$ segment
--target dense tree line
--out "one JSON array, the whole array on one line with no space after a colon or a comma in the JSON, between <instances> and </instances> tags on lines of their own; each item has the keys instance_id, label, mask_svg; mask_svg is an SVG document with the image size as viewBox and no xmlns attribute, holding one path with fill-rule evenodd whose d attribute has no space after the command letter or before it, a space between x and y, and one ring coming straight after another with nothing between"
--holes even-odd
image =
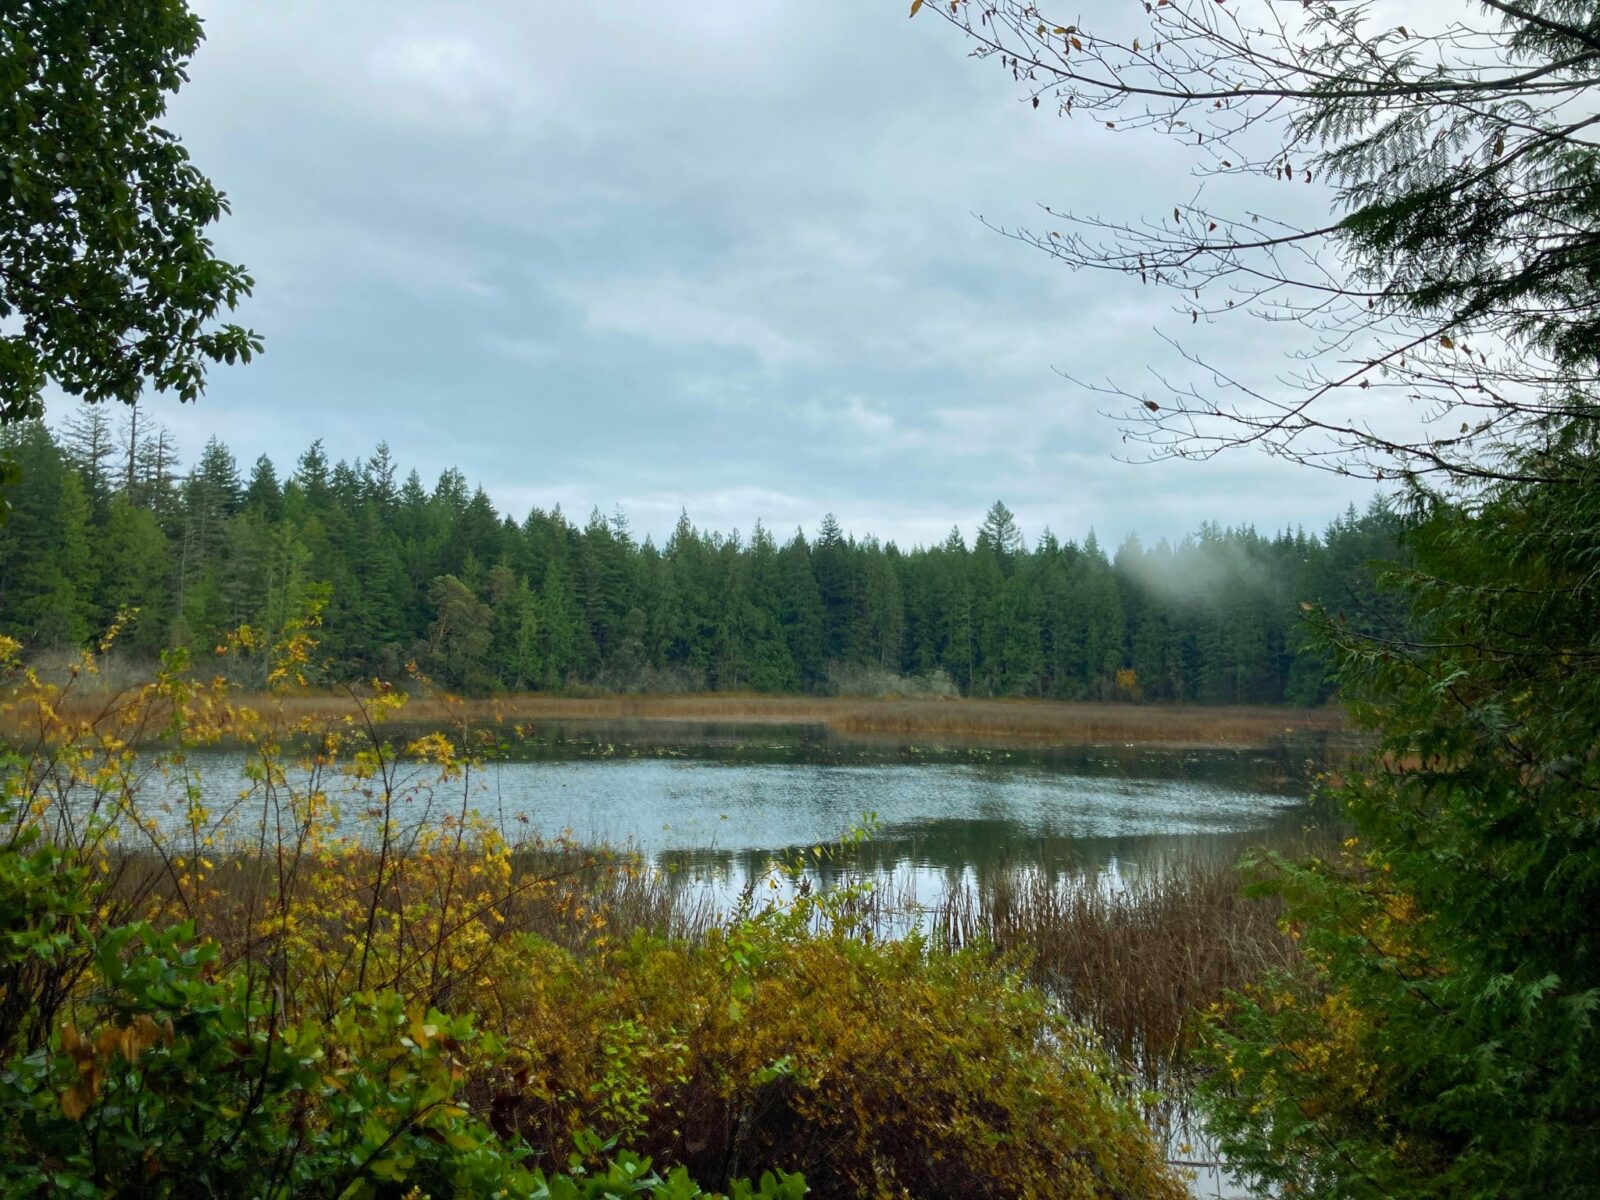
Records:
<instances>
[{"instance_id":1,"label":"dense tree line","mask_svg":"<svg viewBox=\"0 0 1600 1200\"><path fill-rule=\"evenodd\" d=\"M129 607L139 609L118 644L143 657L173 645L210 650L245 625L269 642L311 609L321 610L320 647L334 676L402 678L411 662L443 685L469 691L592 686L611 689L804 691L915 686L970 694L1235 703L1319 703L1330 692L1322 657L1304 643L1300 604L1325 602L1362 619L1381 619L1383 606L1367 581L1366 563L1393 555L1394 519L1382 504L1340 517L1321 536L1205 526L1177 545L1129 540L1109 555L1091 533L1078 543L1045 532L1029 547L1006 506L996 502L969 543L958 529L937 545L912 549L846 535L830 514L810 538L798 530L782 542L758 523L748 537L697 530L685 515L663 546L633 536L621 512L575 524L557 508L513 520L453 468L426 489L415 470L402 477L386 445L361 463L331 462L316 442L286 477L264 456L245 473L215 438L183 473L163 429L114 428L101 409L86 408L56 435L38 421L7 428L2 437L22 468L12 523L0 535L0 623L36 649L87 644Z\"/></svg>"}]
</instances>

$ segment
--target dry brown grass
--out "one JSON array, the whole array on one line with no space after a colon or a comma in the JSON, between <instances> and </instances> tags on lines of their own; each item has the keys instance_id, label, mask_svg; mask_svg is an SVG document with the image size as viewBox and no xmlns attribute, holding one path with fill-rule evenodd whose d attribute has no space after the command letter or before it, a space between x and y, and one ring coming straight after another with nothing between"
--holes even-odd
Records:
<instances>
[{"instance_id":1,"label":"dry brown grass","mask_svg":"<svg viewBox=\"0 0 1600 1200\"><path fill-rule=\"evenodd\" d=\"M1069 1015L1089 1027L1151 1086L1165 1085L1182 1072L1191 1052L1198 1013L1269 970L1292 967L1299 958L1296 944L1280 927L1281 906L1274 901L1245 897L1233 859L1192 857L1162 865L1114 891L1093 877L1078 874L1054 878L1028 868L996 873L950 896L935 912L937 930L950 946L985 945L1026 958L1033 981L1055 996ZM1294 855L1305 847L1286 844L1280 848Z\"/></svg>"},{"instance_id":2,"label":"dry brown grass","mask_svg":"<svg viewBox=\"0 0 1600 1200\"><path fill-rule=\"evenodd\" d=\"M1346 728L1342 711L1331 709L1308 710L1270 707L1237 707L1130 705L1028 701L967 701L940 704L890 701L848 709L831 716L827 724L837 732L854 735L916 736L928 733L979 743L993 741L1048 745L1144 744L1181 748L1229 747L1254 748L1269 746L1294 735L1340 733Z\"/></svg>"},{"instance_id":3,"label":"dry brown grass","mask_svg":"<svg viewBox=\"0 0 1600 1200\"><path fill-rule=\"evenodd\" d=\"M395 719L408 725L433 726L576 722L718 726L780 725L822 727L845 739L867 742L914 740L954 745L1040 747L1133 744L1174 748L1266 748L1295 737L1340 735L1349 727L1339 709L1079 703L1030 700L935 700L726 695L572 697L522 694L469 700L446 697L413 697ZM357 710L348 695L244 696L241 701L283 721L336 719Z\"/></svg>"}]
</instances>

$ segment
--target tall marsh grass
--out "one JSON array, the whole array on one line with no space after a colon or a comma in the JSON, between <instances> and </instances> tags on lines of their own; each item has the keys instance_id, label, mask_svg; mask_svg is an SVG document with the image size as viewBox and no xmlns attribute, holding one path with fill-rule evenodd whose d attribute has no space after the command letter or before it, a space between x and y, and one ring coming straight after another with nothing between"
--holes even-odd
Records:
<instances>
[{"instance_id":1,"label":"tall marsh grass","mask_svg":"<svg viewBox=\"0 0 1600 1200\"><path fill-rule=\"evenodd\" d=\"M1165 1085L1184 1069L1193 1044L1196 1014L1267 971L1292 967L1299 951L1275 901L1244 896L1240 871L1230 856L1172 856L1113 883L1091 874L1052 875L1020 867L993 873L948 895L934 913L941 942L953 948L982 945L1025 962L1031 979L1054 997L1070 1017L1094 1030L1103 1043L1151 1086Z\"/></svg>"},{"instance_id":2,"label":"tall marsh grass","mask_svg":"<svg viewBox=\"0 0 1600 1200\"><path fill-rule=\"evenodd\" d=\"M512 694L480 699L462 699L423 688L392 719L413 727L509 728L545 722L710 726L789 725L823 728L846 740L904 739L953 745L1044 747L1135 744L1176 748L1274 748L1287 742L1320 741L1338 747L1349 733L1341 710L1270 707L1135 704L891 696L769 696L749 694L612 695L593 697L541 694ZM318 693L301 690L288 694L239 696L239 700L281 725L324 725L360 715L362 703L359 693ZM104 702L104 695L80 684L69 691L65 716L88 717ZM14 737L26 732L16 712L0 715L0 731Z\"/></svg>"}]
</instances>

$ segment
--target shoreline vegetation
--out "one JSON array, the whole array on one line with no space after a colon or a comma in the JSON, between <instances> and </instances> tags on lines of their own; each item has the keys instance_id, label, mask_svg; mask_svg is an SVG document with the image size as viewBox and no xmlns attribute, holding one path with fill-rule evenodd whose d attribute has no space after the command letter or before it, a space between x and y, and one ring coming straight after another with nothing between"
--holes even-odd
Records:
<instances>
[{"instance_id":1,"label":"shoreline vegetation","mask_svg":"<svg viewBox=\"0 0 1600 1200\"><path fill-rule=\"evenodd\" d=\"M998 746L1016 749L1072 748L1113 745L1180 750L1265 750L1310 741L1333 755L1357 738L1343 710L1330 707L1163 705L1035 700L826 697L733 694L562 696L529 693L466 699L444 694L414 695L383 718L391 727L518 728L548 724L627 726L645 731L689 735L758 726L814 728L847 743L875 744L904 739L955 749ZM354 693L280 694L239 692L231 700L280 725L339 722L364 710ZM85 692L69 701L68 712L86 711L99 700ZM18 713L0 714L0 733L18 733Z\"/></svg>"},{"instance_id":2,"label":"shoreline vegetation","mask_svg":"<svg viewBox=\"0 0 1600 1200\"><path fill-rule=\"evenodd\" d=\"M42 735L8 755L0 827L0 879L45 938L0 954L0 999L32 998L28 1011L0 1003L0 1041L33 1097L5 1137L13 1154L101 1184L132 1162L156 1176L237 1185L291 1167L315 1196L437 1194L696 1197L691 1178L740 1196L1011 1195L1178 1200L1184 1187L1150 1121L1146 1080L1173 1081L1172 1064L1186 1056L1186 999L1236 980L1236 966L1280 956L1286 944L1270 912L1216 914L1214 898L1232 888L1179 882L1130 898L1131 919L1084 881L1047 884L1018 875L945 899L918 931L899 930L906 898L856 882L812 888L808 869L846 859L866 830L773 863L730 913L709 910L694 887L630 854L558 840L511 843L471 810L472 728L421 734L393 691L360 697L361 721L346 725L338 708L290 697L303 732L340 726L351 733L307 744L282 737L286 714L253 710L223 681L197 685L174 671L137 690L96 689L91 659L60 688L23 673L6 708ZM194 749L235 737L248 748L251 802L205 808ZM339 825L327 799L340 778L360 783L370 799L355 831ZM188 797L161 802L145 786L155 770L189 779ZM1167 952L1197 934L1239 942L1244 954ZM138 1112L141 1136L118 1143L121 1112ZM414 792L457 797L422 818ZM142 732L160 728L168 740L140 750ZM1102 969L1122 959L1142 964L1134 974ZM396 773L402 755L432 768ZM1194 992L1159 978L1170 967Z\"/></svg>"},{"instance_id":3,"label":"shoreline vegetation","mask_svg":"<svg viewBox=\"0 0 1600 1200\"><path fill-rule=\"evenodd\" d=\"M867 741L899 737L938 739L946 746L1007 744L1038 748L1128 743L1171 748L1266 748L1293 736L1345 734L1349 727L1342 710L1277 707L1142 705L1025 700L931 699L722 695L563 697L528 694L476 700L414 698L397 715L400 720L425 724L465 719L470 723L607 722L653 725L728 727L759 725L820 727L841 738ZM298 697L281 701L285 717L347 711L349 699Z\"/></svg>"}]
</instances>

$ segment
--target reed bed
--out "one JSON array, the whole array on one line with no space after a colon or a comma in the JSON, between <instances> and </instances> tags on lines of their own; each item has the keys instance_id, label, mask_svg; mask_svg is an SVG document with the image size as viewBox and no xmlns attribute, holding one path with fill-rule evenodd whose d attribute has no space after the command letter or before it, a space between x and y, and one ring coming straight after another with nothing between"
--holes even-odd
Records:
<instances>
[{"instance_id":1,"label":"reed bed","mask_svg":"<svg viewBox=\"0 0 1600 1200\"><path fill-rule=\"evenodd\" d=\"M1266 748L1297 737L1339 734L1346 730L1343 715L1335 710L1074 703L1035 701L961 701L942 705L926 702L888 701L847 708L829 717L828 727L845 735L914 737L934 735L962 741L1057 745L1139 744L1177 748Z\"/></svg>"},{"instance_id":2,"label":"reed bed","mask_svg":"<svg viewBox=\"0 0 1600 1200\"><path fill-rule=\"evenodd\" d=\"M1196 1032L1196 1015L1268 971L1293 968L1300 954L1276 900L1245 896L1236 857L1194 854L1145 865L1137 876L1113 883L1089 874L1049 875L1031 867L999 871L952 892L933 911L934 927L941 941L952 947L983 945L1024 960L1033 982L1048 991L1074 1019L1094 1030L1104 1044L1151 1087L1165 1087L1185 1071ZM1334 836L1284 840L1274 848L1294 857Z\"/></svg>"},{"instance_id":3,"label":"reed bed","mask_svg":"<svg viewBox=\"0 0 1600 1200\"><path fill-rule=\"evenodd\" d=\"M519 694L477 699L417 694L387 719L392 723L431 728L513 726L563 722L722 727L777 725L822 727L842 739L863 741L906 740L960 746L1043 747L1134 744L1181 749L1262 749L1301 739L1337 739L1349 729L1341 710L1274 707L1122 704L1028 700L766 696L739 694L572 696ZM361 705L348 694L240 695L236 701L281 724L337 721L358 712ZM71 697L63 715L92 710L104 700L89 691ZM26 731L11 728L0 731L14 735Z\"/></svg>"}]
</instances>

